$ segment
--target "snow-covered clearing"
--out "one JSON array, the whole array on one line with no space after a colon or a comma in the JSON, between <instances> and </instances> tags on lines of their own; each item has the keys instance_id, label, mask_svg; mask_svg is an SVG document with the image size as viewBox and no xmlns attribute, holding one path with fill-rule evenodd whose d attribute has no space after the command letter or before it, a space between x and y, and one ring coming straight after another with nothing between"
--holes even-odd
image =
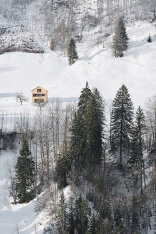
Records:
<instances>
[{"instance_id":1,"label":"snow-covered clearing","mask_svg":"<svg viewBox=\"0 0 156 234\"><path fill-rule=\"evenodd\" d=\"M83 42L78 44L79 59L73 66L68 66L67 58L58 52L54 52L43 54L8 53L7 53L0 56L0 80L1 84L0 88L0 92L9 93L23 92L30 97L32 89L37 86L40 85L47 89L51 97L59 96L60 97L78 97L82 88L84 87L86 81L88 80L90 87L98 87L105 99L112 99L120 86L124 83L128 87L136 106L143 105L146 98L155 94L156 78L155 80L156 68L156 55L155 51L156 47L156 28L150 24L146 23L138 23L127 28L130 40L129 49L123 58L113 58L111 48L93 47L93 42L88 35L88 37L84 37ZM150 32L153 40L153 43L147 43L147 38Z\"/></svg>"},{"instance_id":2,"label":"snow-covered clearing","mask_svg":"<svg viewBox=\"0 0 156 234\"><path fill-rule=\"evenodd\" d=\"M16 233L25 234L31 234L35 233L36 230L38 234L43 232L39 232L42 230L42 225L40 224L36 221L35 206L35 201L33 201L28 204L19 204L15 205L11 204L12 200L9 195L9 182L8 171L8 167L12 165L14 160L16 159L16 154L12 152L11 151L7 152L2 151L0 155L0 233L5 234L12 234ZM16 231L18 230L19 232Z\"/></svg>"}]
</instances>

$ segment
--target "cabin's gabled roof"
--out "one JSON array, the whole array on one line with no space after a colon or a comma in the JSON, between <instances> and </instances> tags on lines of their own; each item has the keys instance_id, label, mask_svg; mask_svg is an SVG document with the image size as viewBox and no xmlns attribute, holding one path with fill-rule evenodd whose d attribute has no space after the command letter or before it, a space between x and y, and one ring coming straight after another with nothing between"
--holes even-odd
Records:
<instances>
[{"instance_id":1,"label":"cabin's gabled roof","mask_svg":"<svg viewBox=\"0 0 156 234\"><path fill-rule=\"evenodd\" d=\"M40 86L37 87L32 90L32 92L37 89L42 89L48 92L47 90Z\"/></svg>"}]
</instances>

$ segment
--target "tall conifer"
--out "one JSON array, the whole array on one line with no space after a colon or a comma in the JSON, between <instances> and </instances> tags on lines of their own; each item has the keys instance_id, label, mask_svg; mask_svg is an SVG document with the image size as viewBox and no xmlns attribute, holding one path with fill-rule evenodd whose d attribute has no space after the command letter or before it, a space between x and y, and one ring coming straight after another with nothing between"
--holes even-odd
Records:
<instances>
[{"instance_id":1,"label":"tall conifer","mask_svg":"<svg viewBox=\"0 0 156 234\"><path fill-rule=\"evenodd\" d=\"M85 87L82 91L79 100L78 105L78 109L72 124L71 133L71 154L73 159L74 165L76 170L80 171L80 167L82 169L87 167L91 170L95 165L100 164L103 150L103 138L104 116L104 112L103 101L98 90L96 88L92 93L89 87L87 82Z\"/></svg>"},{"instance_id":2,"label":"tall conifer","mask_svg":"<svg viewBox=\"0 0 156 234\"><path fill-rule=\"evenodd\" d=\"M123 165L123 152L129 152L130 144L130 135L132 126L133 116L133 104L129 95L128 90L125 85L122 85L122 86L118 91L114 100L113 101L112 105L111 122L111 143L112 151L117 152L115 151L119 151L120 156L119 161L121 168Z\"/></svg>"},{"instance_id":3,"label":"tall conifer","mask_svg":"<svg viewBox=\"0 0 156 234\"><path fill-rule=\"evenodd\" d=\"M78 58L78 56L76 48L75 40L72 38L71 38L69 43L68 46L67 53L68 57L69 65L72 65L74 62L75 64L75 62Z\"/></svg>"},{"instance_id":4,"label":"tall conifer","mask_svg":"<svg viewBox=\"0 0 156 234\"><path fill-rule=\"evenodd\" d=\"M128 37L126 31L126 29L123 17L120 17L117 22L117 24L115 30L115 34L113 40L113 53L115 57L122 57L123 55L123 51L127 50L128 46Z\"/></svg>"},{"instance_id":5,"label":"tall conifer","mask_svg":"<svg viewBox=\"0 0 156 234\"><path fill-rule=\"evenodd\" d=\"M22 147L20 151L20 154L17 159L16 170L16 184L18 195L18 197L20 202L23 202L31 200L33 196L32 192L31 192L34 186L34 182L35 166L33 158L31 157L31 153L29 149L28 142L25 136L24 138L23 136Z\"/></svg>"},{"instance_id":6,"label":"tall conifer","mask_svg":"<svg viewBox=\"0 0 156 234\"><path fill-rule=\"evenodd\" d=\"M67 205L65 201L64 194L65 193L62 193L60 198L58 211L57 215L58 221L57 223L59 232L61 234L66 234L67 232L68 225L67 224Z\"/></svg>"},{"instance_id":7,"label":"tall conifer","mask_svg":"<svg viewBox=\"0 0 156 234\"><path fill-rule=\"evenodd\" d=\"M142 195L143 187L143 180L145 185L145 169L143 156L144 144L144 139L146 131L145 116L140 106L139 106L136 112L136 116L134 124L132 131L131 148L130 152L129 165L131 169L132 167L132 177L134 181L134 184L135 188L139 188L141 189L141 193ZM138 181L139 183L139 184L135 182Z\"/></svg>"}]
</instances>

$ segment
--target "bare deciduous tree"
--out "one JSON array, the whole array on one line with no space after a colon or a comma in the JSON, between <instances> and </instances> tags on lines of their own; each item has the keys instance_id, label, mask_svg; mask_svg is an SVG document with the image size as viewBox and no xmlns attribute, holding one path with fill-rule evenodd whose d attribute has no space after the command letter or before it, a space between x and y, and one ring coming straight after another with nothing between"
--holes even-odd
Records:
<instances>
[{"instance_id":1,"label":"bare deciduous tree","mask_svg":"<svg viewBox=\"0 0 156 234\"><path fill-rule=\"evenodd\" d=\"M16 100L18 103L19 101L22 106L23 102L27 102L28 100L27 96L26 98L25 96L22 92L18 94L17 93Z\"/></svg>"}]
</instances>

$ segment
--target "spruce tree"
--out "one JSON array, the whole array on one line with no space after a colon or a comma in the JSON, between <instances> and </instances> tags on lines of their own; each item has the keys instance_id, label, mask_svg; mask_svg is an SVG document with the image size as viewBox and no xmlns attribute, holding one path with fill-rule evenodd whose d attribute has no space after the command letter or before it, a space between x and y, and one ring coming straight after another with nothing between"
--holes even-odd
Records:
<instances>
[{"instance_id":1,"label":"spruce tree","mask_svg":"<svg viewBox=\"0 0 156 234\"><path fill-rule=\"evenodd\" d=\"M125 85L122 85L122 86L118 91L114 100L113 101L112 105L111 120L111 147L113 152L117 152L119 151L120 156L119 160L119 164L122 168L123 164L123 154L124 152L129 153L130 143L130 135L132 126L133 116L133 104L129 95L128 90Z\"/></svg>"},{"instance_id":2,"label":"spruce tree","mask_svg":"<svg viewBox=\"0 0 156 234\"><path fill-rule=\"evenodd\" d=\"M79 174L80 170L86 166L87 158L86 159L87 151L87 143L86 138L87 140L86 123L86 109L88 100L91 98L92 94L91 90L89 88L88 83L87 81L86 86L81 92L81 93L78 104L78 109L76 113L72 124L71 131L71 142L70 153L72 157L75 169L77 170L77 174Z\"/></svg>"},{"instance_id":3,"label":"spruce tree","mask_svg":"<svg viewBox=\"0 0 156 234\"><path fill-rule=\"evenodd\" d=\"M75 215L74 213L75 221L76 233L81 234L86 234L88 227L88 207L86 201L82 199L81 195L76 199L75 204Z\"/></svg>"},{"instance_id":4,"label":"spruce tree","mask_svg":"<svg viewBox=\"0 0 156 234\"><path fill-rule=\"evenodd\" d=\"M74 118L72 122L71 133L70 151L70 153L72 164L73 171L72 172L72 179L75 184L78 184L79 182L79 176L82 169L81 165L83 164L84 158L84 152L82 150L81 145L82 145L81 141L83 142L81 138L83 131L83 129L81 129L81 125L80 122L81 122L80 118L79 118L77 113L75 113L74 116Z\"/></svg>"},{"instance_id":5,"label":"spruce tree","mask_svg":"<svg viewBox=\"0 0 156 234\"><path fill-rule=\"evenodd\" d=\"M116 229L115 233L118 233L122 234L126 233L124 232L123 217L121 211L121 206L119 205L117 205L116 209L115 207L114 217L115 231Z\"/></svg>"},{"instance_id":6,"label":"spruce tree","mask_svg":"<svg viewBox=\"0 0 156 234\"><path fill-rule=\"evenodd\" d=\"M139 215L140 217L139 210L139 203L137 198L133 193L133 196L131 202L131 232L134 233L141 233L139 232L140 226L140 219Z\"/></svg>"},{"instance_id":7,"label":"spruce tree","mask_svg":"<svg viewBox=\"0 0 156 234\"><path fill-rule=\"evenodd\" d=\"M113 55L116 57L122 57L123 55L123 51L127 50L128 46L128 37L126 31L126 29L123 17L120 17L118 20L115 30L115 34L113 38Z\"/></svg>"},{"instance_id":8,"label":"spruce tree","mask_svg":"<svg viewBox=\"0 0 156 234\"><path fill-rule=\"evenodd\" d=\"M87 155L86 155L88 163L91 165L89 167L95 168L93 166L101 163L101 159L103 151L103 115L102 104L99 99L100 98L98 90L96 90L96 94L95 92L88 101L86 107L86 136Z\"/></svg>"},{"instance_id":9,"label":"spruce tree","mask_svg":"<svg viewBox=\"0 0 156 234\"><path fill-rule=\"evenodd\" d=\"M152 37L151 39L150 33L147 40L148 43L151 43L152 41Z\"/></svg>"},{"instance_id":10,"label":"spruce tree","mask_svg":"<svg viewBox=\"0 0 156 234\"><path fill-rule=\"evenodd\" d=\"M67 53L68 57L69 65L72 65L74 62L75 64L75 62L78 58L78 53L77 55L75 40L72 38L71 38L69 43L68 46Z\"/></svg>"},{"instance_id":11,"label":"spruce tree","mask_svg":"<svg viewBox=\"0 0 156 234\"><path fill-rule=\"evenodd\" d=\"M89 226L89 231L88 229L87 234L99 234L98 220L96 219L94 215L91 217L91 218Z\"/></svg>"},{"instance_id":12,"label":"spruce tree","mask_svg":"<svg viewBox=\"0 0 156 234\"><path fill-rule=\"evenodd\" d=\"M142 195L143 185L143 178L145 183L145 172L143 155L144 145L144 139L146 131L145 115L144 115L143 111L140 106L139 106L136 112L136 116L133 128L132 129L131 149L130 152L129 165L131 169L132 167L132 179L133 177L135 187L137 188L137 186L141 189L141 193ZM138 181L139 183L139 184L135 182Z\"/></svg>"},{"instance_id":13,"label":"spruce tree","mask_svg":"<svg viewBox=\"0 0 156 234\"><path fill-rule=\"evenodd\" d=\"M71 131L71 147L70 153L72 157L74 167L78 175L80 171L85 168L89 168L89 170L93 169L98 164L100 164L103 151L103 136L104 118L104 114L103 101L100 95L98 90L96 88L92 93L88 86L88 83L86 83L86 87L82 91L79 100L78 105L78 109L73 121Z\"/></svg>"},{"instance_id":14,"label":"spruce tree","mask_svg":"<svg viewBox=\"0 0 156 234\"><path fill-rule=\"evenodd\" d=\"M61 154L60 156L59 154L57 161L56 160L55 175L55 180L56 180L58 184L58 188L60 189L66 187L68 185L68 181L69 173L68 175L71 166L71 162L70 158L68 154Z\"/></svg>"},{"instance_id":15,"label":"spruce tree","mask_svg":"<svg viewBox=\"0 0 156 234\"><path fill-rule=\"evenodd\" d=\"M96 125L94 130L93 131L96 129L96 134L95 139L96 137L96 143L94 144L98 145L98 148L96 150L97 154L97 158L99 159L97 163L100 163L101 158L103 154L103 144L104 134L105 118L105 108L103 99L98 89L96 88L94 89L93 90L93 95L95 99L96 106L95 107L95 111L97 114ZM92 111L94 111L93 108Z\"/></svg>"},{"instance_id":16,"label":"spruce tree","mask_svg":"<svg viewBox=\"0 0 156 234\"><path fill-rule=\"evenodd\" d=\"M68 214L68 220L67 229L67 233L72 234L76 233L75 232L75 222L74 217L73 206L72 208L71 206L70 211Z\"/></svg>"},{"instance_id":17,"label":"spruce tree","mask_svg":"<svg viewBox=\"0 0 156 234\"><path fill-rule=\"evenodd\" d=\"M19 201L20 202L22 203L31 200L33 197L34 180L35 170L35 166L33 158L31 157L31 153L29 149L28 140L25 138L27 137L23 137L22 143L22 147L19 154L20 154L17 159L16 168L16 185Z\"/></svg>"},{"instance_id":18,"label":"spruce tree","mask_svg":"<svg viewBox=\"0 0 156 234\"><path fill-rule=\"evenodd\" d=\"M144 138L146 129L145 116L143 112L143 111L140 106L139 106L136 112L135 121L132 129L131 146L129 162L130 166L131 167L135 166L133 165L140 163L142 159L144 146Z\"/></svg>"},{"instance_id":19,"label":"spruce tree","mask_svg":"<svg viewBox=\"0 0 156 234\"><path fill-rule=\"evenodd\" d=\"M57 220L58 218L57 224L59 232L59 234L66 234L67 232L68 225L67 224L67 205L65 201L64 194L65 193L62 193L60 198L58 211L57 216Z\"/></svg>"}]
</instances>

